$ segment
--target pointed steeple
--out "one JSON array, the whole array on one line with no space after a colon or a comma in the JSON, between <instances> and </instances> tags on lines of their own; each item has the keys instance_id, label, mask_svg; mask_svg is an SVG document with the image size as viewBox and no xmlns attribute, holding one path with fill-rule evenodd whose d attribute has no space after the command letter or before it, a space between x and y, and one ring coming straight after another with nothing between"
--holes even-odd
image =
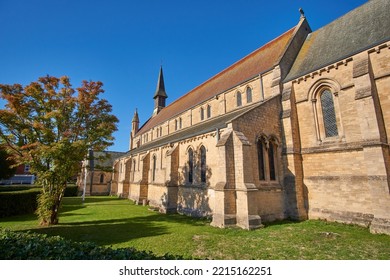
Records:
<instances>
[{"instance_id":1,"label":"pointed steeple","mask_svg":"<svg viewBox=\"0 0 390 280\"><path fill-rule=\"evenodd\" d=\"M155 99L155 103L154 107L153 116L157 114L161 111L161 109L165 107L165 101L168 96L167 95L165 89L162 66L161 65L160 70L157 85L156 91L153 98Z\"/></svg>"},{"instance_id":2,"label":"pointed steeple","mask_svg":"<svg viewBox=\"0 0 390 280\"><path fill-rule=\"evenodd\" d=\"M132 126L130 136L129 150L133 149L134 147L133 143L135 136L139 129L139 119L137 110L136 108L132 121Z\"/></svg>"},{"instance_id":3,"label":"pointed steeple","mask_svg":"<svg viewBox=\"0 0 390 280\"><path fill-rule=\"evenodd\" d=\"M132 121L132 123L139 123L139 119L137 110L136 108Z\"/></svg>"}]
</instances>

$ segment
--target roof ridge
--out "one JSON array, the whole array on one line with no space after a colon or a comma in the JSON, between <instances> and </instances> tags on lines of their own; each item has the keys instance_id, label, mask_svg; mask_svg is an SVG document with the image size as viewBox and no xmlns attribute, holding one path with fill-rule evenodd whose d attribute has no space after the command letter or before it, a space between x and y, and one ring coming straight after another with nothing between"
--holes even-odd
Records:
<instances>
[{"instance_id":1,"label":"roof ridge","mask_svg":"<svg viewBox=\"0 0 390 280\"><path fill-rule=\"evenodd\" d=\"M280 62L282 56L279 52L284 52L290 42L295 30L298 25L294 26L250 53L224 69L194 88L176 99L171 103L162 109L158 114L153 116L141 126L136 135L139 135L156 126L163 122L173 118L184 111L210 99L225 91L230 89L254 77L271 69ZM243 75L231 74L243 67L246 67L244 71L240 71ZM257 60L263 56L267 59L259 61Z\"/></svg>"},{"instance_id":2,"label":"roof ridge","mask_svg":"<svg viewBox=\"0 0 390 280\"><path fill-rule=\"evenodd\" d=\"M376 1L370 0L366 0L368 1L357 6L351 10L341 15L327 23L315 30L310 33L310 34L317 33L322 30L326 28L328 28L333 25L340 21L344 18L344 19L348 17L352 13L354 13L363 6L365 6L371 4Z\"/></svg>"},{"instance_id":3,"label":"roof ridge","mask_svg":"<svg viewBox=\"0 0 390 280\"><path fill-rule=\"evenodd\" d=\"M210 81L214 80L218 77L230 70L239 64L241 64L252 56L253 56L260 51L287 33L296 28L297 25L296 25L283 33L277 37L258 48L253 51L226 68L216 74L205 81L199 85L195 87L186 93L182 95L167 106L163 109L169 108L168 107L177 102L186 96L209 83ZM279 57L278 61L280 61L280 59L283 55L283 54Z\"/></svg>"},{"instance_id":4,"label":"roof ridge","mask_svg":"<svg viewBox=\"0 0 390 280\"><path fill-rule=\"evenodd\" d=\"M390 33L388 27L390 21L386 13L390 4L389 0L370 0L360 5L314 31L309 34L301 48L289 72L282 82L288 82L296 79L302 76L352 56L358 53L368 49L389 39Z\"/></svg>"}]
</instances>

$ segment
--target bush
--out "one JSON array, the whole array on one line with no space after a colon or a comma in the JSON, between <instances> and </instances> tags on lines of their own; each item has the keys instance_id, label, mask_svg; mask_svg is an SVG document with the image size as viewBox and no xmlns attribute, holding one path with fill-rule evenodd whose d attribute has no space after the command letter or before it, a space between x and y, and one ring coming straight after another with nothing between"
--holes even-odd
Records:
<instances>
[{"instance_id":1,"label":"bush","mask_svg":"<svg viewBox=\"0 0 390 280\"><path fill-rule=\"evenodd\" d=\"M65 190L64 196L67 197L74 197L78 195L78 189L77 185L68 185Z\"/></svg>"},{"instance_id":2,"label":"bush","mask_svg":"<svg viewBox=\"0 0 390 280\"><path fill-rule=\"evenodd\" d=\"M14 232L0 228L0 259L5 260L166 260L183 259L182 257L170 255L166 255L159 257L150 252L143 251L139 251L133 248L125 248L115 249L98 246L90 242L74 242L58 236L49 236L28 232Z\"/></svg>"},{"instance_id":3,"label":"bush","mask_svg":"<svg viewBox=\"0 0 390 280\"><path fill-rule=\"evenodd\" d=\"M15 215L30 214L35 212L37 208L37 198L41 191L41 187L31 186L0 186L0 217L6 217ZM65 190L64 196L70 197L73 196L77 196L78 192L77 186L73 185L69 185Z\"/></svg>"},{"instance_id":4,"label":"bush","mask_svg":"<svg viewBox=\"0 0 390 280\"><path fill-rule=\"evenodd\" d=\"M20 189L4 191L2 186L3 191L0 192L0 217L9 217L7 216L26 214L34 213L37 208L37 197L40 192L40 188L34 188Z\"/></svg>"}]
</instances>

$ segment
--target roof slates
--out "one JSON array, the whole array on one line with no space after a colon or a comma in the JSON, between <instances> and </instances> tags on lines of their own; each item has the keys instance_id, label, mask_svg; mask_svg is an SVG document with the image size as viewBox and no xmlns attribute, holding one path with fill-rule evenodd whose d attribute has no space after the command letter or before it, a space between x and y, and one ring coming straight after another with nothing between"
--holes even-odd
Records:
<instances>
[{"instance_id":1,"label":"roof slates","mask_svg":"<svg viewBox=\"0 0 390 280\"><path fill-rule=\"evenodd\" d=\"M294 27L283 34L250 54L224 70L164 108L155 116L149 119L141 128L136 135L139 135L158 125L159 125L180 113L217 95L273 67L278 64L279 61L290 41L296 27Z\"/></svg>"}]
</instances>

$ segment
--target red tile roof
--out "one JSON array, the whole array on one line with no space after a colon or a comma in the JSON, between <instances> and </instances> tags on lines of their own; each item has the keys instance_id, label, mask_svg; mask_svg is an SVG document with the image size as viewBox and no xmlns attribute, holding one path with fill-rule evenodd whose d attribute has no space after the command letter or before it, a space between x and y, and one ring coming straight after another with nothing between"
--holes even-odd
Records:
<instances>
[{"instance_id":1,"label":"red tile roof","mask_svg":"<svg viewBox=\"0 0 390 280\"><path fill-rule=\"evenodd\" d=\"M183 112L194 106L235 86L254 77L259 74L277 65L285 51L291 39L295 29L294 27L278 37L245 57L224 70L192 90L164 108L155 116L149 119L140 129L136 135L139 135L158 125L159 125L178 114Z\"/></svg>"}]
</instances>

